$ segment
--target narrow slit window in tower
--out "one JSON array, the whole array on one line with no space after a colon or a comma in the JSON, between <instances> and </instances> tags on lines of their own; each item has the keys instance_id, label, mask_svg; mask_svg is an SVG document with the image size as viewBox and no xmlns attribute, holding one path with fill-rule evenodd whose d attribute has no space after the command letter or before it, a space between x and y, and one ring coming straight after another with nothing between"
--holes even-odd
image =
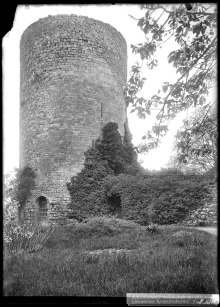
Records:
<instances>
[{"instance_id":1,"label":"narrow slit window in tower","mask_svg":"<svg viewBox=\"0 0 220 307\"><path fill-rule=\"evenodd\" d=\"M103 116L103 103L101 101L101 119Z\"/></svg>"}]
</instances>

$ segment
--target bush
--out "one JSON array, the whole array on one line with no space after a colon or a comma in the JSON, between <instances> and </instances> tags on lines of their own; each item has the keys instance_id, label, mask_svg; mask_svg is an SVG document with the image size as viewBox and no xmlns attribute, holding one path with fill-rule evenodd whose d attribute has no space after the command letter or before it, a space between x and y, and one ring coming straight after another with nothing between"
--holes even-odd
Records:
<instances>
[{"instance_id":1,"label":"bush","mask_svg":"<svg viewBox=\"0 0 220 307\"><path fill-rule=\"evenodd\" d=\"M66 185L68 189L71 197L71 202L68 207L72 210L69 217L74 214L75 218L82 219L89 217L106 214L111 214L112 209L108 201L104 184L104 179L107 177L114 177L122 172L129 172L136 173L139 171L138 167L135 163L137 157L132 145L127 136L123 140L118 131L118 124L111 122L104 126L102 133L102 138L95 141L90 148L85 153L85 158L84 167L78 175L71 178L71 182Z\"/></svg>"},{"instance_id":2,"label":"bush","mask_svg":"<svg viewBox=\"0 0 220 307\"><path fill-rule=\"evenodd\" d=\"M15 200L20 204L21 208L24 206L28 198L30 197L31 193L35 186L35 181L36 175L32 168L28 166L25 166L25 167L21 169L17 169L15 181L16 182L14 194Z\"/></svg>"},{"instance_id":3,"label":"bush","mask_svg":"<svg viewBox=\"0 0 220 307\"><path fill-rule=\"evenodd\" d=\"M147 231L148 231L153 234L157 232L158 232L158 225L153 223L150 223L150 224L146 226Z\"/></svg>"},{"instance_id":4,"label":"bush","mask_svg":"<svg viewBox=\"0 0 220 307\"><path fill-rule=\"evenodd\" d=\"M211 199L209 184L206 180L202 180L202 176L188 176L186 175L179 181L175 184L173 181L169 189L167 185L167 191L160 195L158 197L155 201L154 208L153 221L157 223L164 224L174 224L179 222L183 220L187 216L189 211L196 209L204 205L205 202L209 199ZM166 181L169 186L169 178L167 178ZM158 184L163 184L164 179L163 181Z\"/></svg>"},{"instance_id":5,"label":"bush","mask_svg":"<svg viewBox=\"0 0 220 307\"><path fill-rule=\"evenodd\" d=\"M198 222L195 226L205 227L212 226L212 221L207 221L209 220L205 221L198 221Z\"/></svg>"},{"instance_id":6,"label":"bush","mask_svg":"<svg viewBox=\"0 0 220 307\"><path fill-rule=\"evenodd\" d=\"M16 228L12 229L10 229L8 238L10 238L5 244L5 255L20 254L27 252L33 252L38 251L43 248L43 246L55 229L54 227L50 225L46 226L40 225L34 222L33 223L19 224L18 224Z\"/></svg>"},{"instance_id":7,"label":"bush","mask_svg":"<svg viewBox=\"0 0 220 307\"><path fill-rule=\"evenodd\" d=\"M92 216L103 214L108 214L108 209L106 203L105 191L103 185L102 180L108 175L113 175L113 172L106 161L102 159L102 156L96 148L96 143L94 143L90 149L86 151L85 156L85 160L84 167L78 175L71 178L71 182L66 185L68 189L71 197L71 202L68 208L73 209L72 213L79 219L83 219Z\"/></svg>"},{"instance_id":8,"label":"bush","mask_svg":"<svg viewBox=\"0 0 220 307\"><path fill-rule=\"evenodd\" d=\"M148 224L147 203L148 205L149 199L145 196L147 196L147 187L141 177L134 176L130 175L121 174L116 177L110 177L106 178L105 183L107 199L111 199L115 195L119 195L121 202L122 216L126 219L132 220L143 225Z\"/></svg>"},{"instance_id":9,"label":"bush","mask_svg":"<svg viewBox=\"0 0 220 307\"><path fill-rule=\"evenodd\" d=\"M26 223L19 221L18 212L19 208L26 200L30 192L30 188L33 187L34 181L27 183L27 179L34 178L33 172L30 168L26 167L18 172L16 178L11 180L7 181L7 177L4 183L4 200L3 204L4 222L4 250L5 256L19 254L28 251L35 251L41 249L48 238L55 228L52 227L39 226L37 222ZM17 197L20 201L20 203L14 199Z\"/></svg>"},{"instance_id":10,"label":"bush","mask_svg":"<svg viewBox=\"0 0 220 307\"><path fill-rule=\"evenodd\" d=\"M116 177L110 177L106 178L105 183L108 198L110 198L114 195L119 195L121 201L122 213L123 217L133 220L143 225L147 225L151 223L162 224L174 224L183 220L191 209L196 209L204 204L207 200L211 198L210 190L210 186L215 183L211 180L207 181L207 178L204 178L200 175L186 175L169 171L166 173L163 169L162 173L158 172L154 174L148 174L144 176L135 176L122 174Z\"/></svg>"},{"instance_id":11,"label":"bush","mask_svg":"<svg viewBox=\"0 0 220 307\"><path fill-rule=\"evenodd\" d=\"M184 174L178 170L168 169L163 169L160 171L143 171L137 162L137 156L130 140L129 136L125 134L124 141L120 136L117 124L111 122L104 126L103 131L102 138L95 141L92 146L85 154L84 168L78 175L71 178L71 182L68 184L71 200L69 207L76 218L80 220L94 216L119 214L118 216L134 221L143 225L149 225L150 223L163 224L173 224L181 222L186 217L190 210L196 209L211 199L210 187L214 184L213 176L203 175Z\"/></svg>"},{"instance_id":12,"label":"bush","mask_svg":"<svg viewBox=\"0 0 220 307\"><path fill-rule=\"evenodd\" d=\"M131 142L128 133L126 126L125 127L125 133L124 140L121 136L118 130L118 125L113 122L109 122L103 127L102 134L102 138L100 142L97 142L97 148L101 155L103 160L107 161L114 174L117 175L128 171L127 168L133 166L134 169L135 165L137 168L137 155Z\"/></svg>"}]
</instances>

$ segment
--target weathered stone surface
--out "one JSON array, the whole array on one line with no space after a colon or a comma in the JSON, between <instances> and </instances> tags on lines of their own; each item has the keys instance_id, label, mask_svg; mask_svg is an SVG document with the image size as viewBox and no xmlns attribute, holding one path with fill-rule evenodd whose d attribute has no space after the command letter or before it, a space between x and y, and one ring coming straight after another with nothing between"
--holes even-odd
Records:
<instances>
[{"instance_id":1,"label":"weathered stone surface","mask_svg":"<svg viewBox=\"0 0 220 307\"><path fill-rule=\"evenodd\" d=\"M66 185L72 176L79 172L83 166L84 152L99 135L103 125L110 121L116 122L119 126L119 131L123 137L124 131L124 124L126 120L126 109L123 94L123 87L126 83L127 75L127 47L125 39L118 31L108 24L85 17L73 15L55 15L41 19L29 26L22 35L20 45L20 65L21 69L20 80L20 167L27 165L31 166L37 173L36 188L26 206L27 212L31 207L36 211L35 218L37 218L37 206L36 199L40 196L45 196L48 201L48 216L54 219L61 215L65 219L67 212L66 205L70 200ZM53 206L52 203L60 203Z\"/></svg>"}]
</instances>

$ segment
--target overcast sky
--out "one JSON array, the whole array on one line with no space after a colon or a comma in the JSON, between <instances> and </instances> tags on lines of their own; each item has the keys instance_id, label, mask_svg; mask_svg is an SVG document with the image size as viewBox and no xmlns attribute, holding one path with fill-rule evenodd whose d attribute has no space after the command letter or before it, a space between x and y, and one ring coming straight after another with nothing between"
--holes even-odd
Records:
<instances>
[{"instance_id":1,"label":"overcast sky","mask_svg":"<svg viewBox=\"0 0 220 307\"><path fill-rule=\"evenodd\" d=\"M19 166L19 76L20 72L19 55L19 45L20 37L26 28L32 23L39 19L49 15L64 14L74 14L86 16L108 23L117 29L125 38L127 42L128 52L128 78L131 66L140 58L133 54L130 45L146 41L145 37L137 26L137 22L130 17L129 14L139 18L144 16L144 11L139 9L139 5L125 5L120 5L30 5L19 5L16 12L12 30L6 34L3 40L3 99L4 105L3 109L4 131L4 173L7 173ZM166 59L167 55L173 46L172 42L165 48L160 50L159 63L158 67L152 71L146 70L143 71L143 76L147 78L143 91L143 97L149 98L156 93L164 81L170 81L175 80L176 76L173 67L168 64ZM183 115L180 114L172 123L170 127L170 131L164 139L160 148L151 151L148 155L140 156L144 167L150 169L159 169L166 166L172 149L173 137L177 129L182 124ZM154 122L154 118L148 116L146 120L140 120L134 113L128 115L130 129L133 135L133 141L134 145L138 145L141 141L144 132L148 130Z\"/></svg>"}]
</instances>

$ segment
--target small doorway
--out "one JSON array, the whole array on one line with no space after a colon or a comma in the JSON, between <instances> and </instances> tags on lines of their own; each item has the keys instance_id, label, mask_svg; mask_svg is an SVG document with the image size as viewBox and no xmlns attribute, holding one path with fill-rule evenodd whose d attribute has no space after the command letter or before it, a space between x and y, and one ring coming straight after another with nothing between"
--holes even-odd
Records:
<instances>
[{"instance_id":1,"label":"small doorway","mask_svg":"<svg viewBox=\"0 0 220 307\"><path fill-rule=\"evenodd\" d=\"M38 210L39 221L42 222L47 220L47 201L46 197L42 196L41 196L37 198Z\"/></svg>"},{"instance_id":2,"label":"small doorway","mask_svg":"<svg viewBox=\"0 0 220 307\"><path fill-rule=\"evenodd\" d=\"M118 218L123 218L121 203L121 199L119 195L117 194L112 195L109 199L109 202L111 207L112 213Z\"/></svg>"}]
</instances>

